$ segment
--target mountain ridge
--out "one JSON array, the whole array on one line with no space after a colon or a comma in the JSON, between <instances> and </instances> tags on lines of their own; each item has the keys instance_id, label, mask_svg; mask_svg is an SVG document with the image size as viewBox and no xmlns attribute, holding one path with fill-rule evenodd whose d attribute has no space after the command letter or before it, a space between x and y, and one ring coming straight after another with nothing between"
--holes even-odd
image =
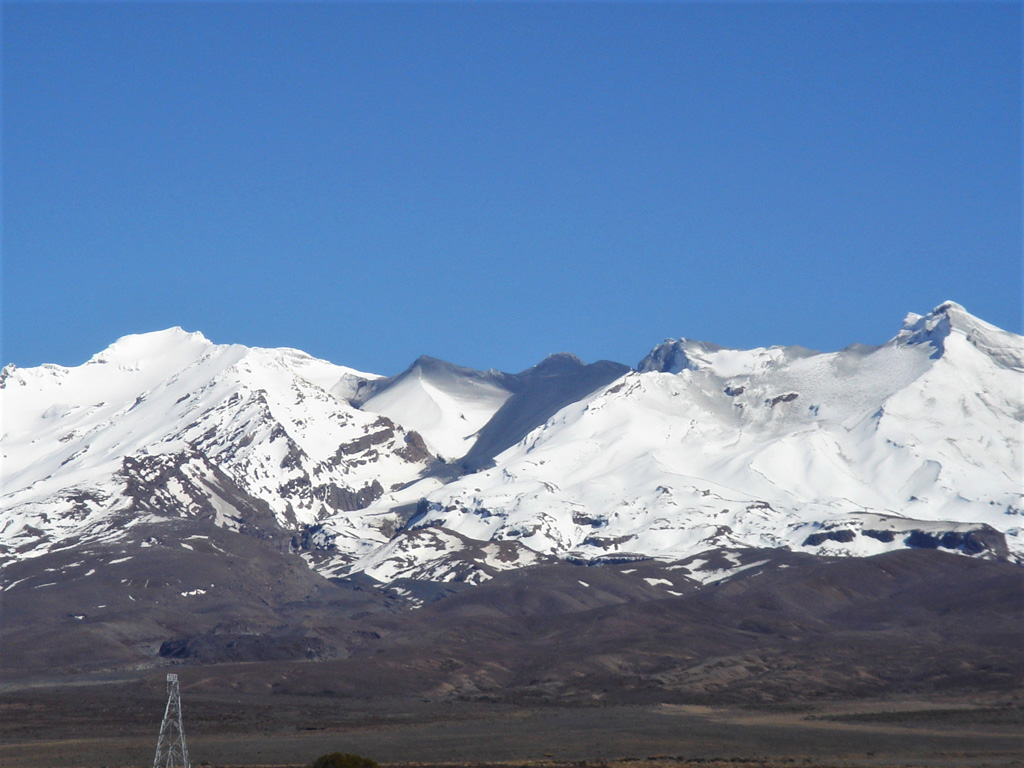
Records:
<instances>
[{"instance_id":1,"label":"mountain ridge","mask_svg":"<svg viewBox=\"0 0 1024 768\"><path fill-rule=\"evenodd\" d=\"M311 357L298 350L219 345L179 329L124 337L78 367L5 368L1 383L3 486L0 498L0 674L6 682L144 673L167 666L202 664L218 687L260 690L366 696L366 690L429 700L534 702L781 701L843 692L1007 690L1024 663L1013 628L1024 605L1024 493L1021 485L1024 339L1001 331L948 304L934 314L911 317L887 344L821 353L794 347L739 350L683 339L660 344L635 368L558 353L517 374L478 371L423 357L397 377L377 376Z\"/></svg>"},{"instance_id":2,"label":"mountain ridge","mask_svg":"<svg viewBox=\"0 0 1024 768\"><path fill-rule=\"evenodd\" d=\"M604 360L589 364L560 352L517 374L473 370L422 355L398 376L386 378L314 358L298 350L219 345L180 328L122 337L79 367L3 368L4 486L0 504L0 564L61 546L66 537L110 536L153 513L144 495L164 499L165 514L215 508L223 525L246 528L245 516L263 507L312 568L332 578L362 574L384 580L447 577L480 582L500 571L556 558L595 560L643 556L677 563L720 548L773 546L828 555L868 555L915 544L1014 560L1024 556L1020 527L1024 340L974 317L958 304L946 301L924 316L911 313L889 343L822 354L796 346L733 350L708 342L672 338L657 346L634 368ZM128 468L162 455L174 456L153 486L128 492ZM245 514L231 512L244 497Z\"/></svg>"}]
</instances>

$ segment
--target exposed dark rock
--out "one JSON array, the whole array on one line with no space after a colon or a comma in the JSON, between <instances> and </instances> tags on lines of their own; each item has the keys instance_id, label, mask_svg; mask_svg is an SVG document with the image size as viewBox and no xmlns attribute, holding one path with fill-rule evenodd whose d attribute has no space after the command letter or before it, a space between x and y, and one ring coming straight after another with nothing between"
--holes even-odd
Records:
<instances>
[{"instance_id":1,"label":"exposed dark rock","mask_svg":"<svg viewBox=\"0 0 1024 768\"><path fill-rule=\"evenodd\" d=\"M6 388L7 381L13 376L17 368L12 362L0 369L0 389Z\"/></svg>"},{"instance_id":2,"label":"exposed dark rock","mask_svg":"<svg viewBox=\"0 0 1024 768\"><path fill-rule=\"evenodd\" d=\"M988 551L1000 558L1008 557L1008 550L1003 534L987 526L976 529L965 531L928 532L913 529L904 541L907 546L911 548L933 549L940 548L957 550L973 556Z\"/></svg>"},{"instance_id":3,"label":"exposed dark rock","mask_svg":"<svg viewBox=\"0 0 1024 768\"><path fill-rule=\"evenodd\" d=\"M288 450L282 459L280 465L281 469L297 469L301 468L304 459L308 458L298 445L289 437L288 440Z\"/></svg>"},{"instance_id":4,"label":"exposed dark rock","mask_svg":"<svg viewBox=\"0 0 1024 768\"><path fill-rule=\"evenodd\" d=\"M334 484L329 484L317 487L313 494L314 497L323 502L333 509L343 511L351 511L363 509L383 495L384 490L379 481L374 480L369 485L357 490L340 487Z\"/></svg>"},{"instance_id":5,"label":"exposed dark rock","mask_svg":"<svg viewBox=\"0 0 1024 768\"><path fill-rule=\"evenodd\" d=\"M312 484L307 476L303 474L297 477L294 477L279 486L278 493L282 498L290 501L294 500L305 501L307 502L313 498Z\"/></svg>"},{"instance_id":6,"label":"exposed dark rock","mask_svg":"<svg viewBox=\"0 0 1024 768\"><path fill-rule=\"evenodd\" d=\"M683 370L696 369L697 365L686 353L685 340L668 339L656 347L638 364L637 369L640 373L660 372L665 373L677 373Z\"/></svg>"},{"instance_id":7,"label":"exposed dark rock","mask_svg":"<svg viewBox=\"0 0 1024 768\"><path fill-rule=\"evenodd\" d=\"M585 546L592 546L604 549L618 548L623 544L637 538L633 535L622 535L617 537L605 538L594 536L589 536L581 543Z\"/></svg>"},{"instance_id":8,"label":"exposed dark rock","mask_svg":"<svg viewBox=\"0 0 1024 768\"><path fill-rule=\"evenodd\" d=\"M588 526L595 528L605 527L608 523L607 519L593 517L579 512L574 512L572 516L572 520L575 525Z\"/></svg>"},{"instance_id":9,"label":"exposed dark rock","mask_svg":"<svg viewBox=\"0 0 1024 768\"><path fill-rule=\"evenodd\" d=\"M181 468L193 460L206 464L204 459L188 452L183 451L172 454L127 456L123 459L121 473L125 481L125 495L132 499L134 506L138 509L164 516L177 517L184 511L194 515L213 511L208 496L187 477ZM177 485L184 498L169 491L168 485L172 478L178 481Z\"/></svg>"},{"instance_id":10,"label":"exposed dark rock","mask_svg":"<svg viewBox=\"0 0 1024 768\"><path fill-rule=\"evenodd\" d=\"M819 546L826 541L834 541L842 543L847 543L853 541L857 534L851 530L844 529L842 530L821 532L809 535L803 542L803 546Z\"/></svg>"},{"instance_id":11,"label":"exposed dark rock","mask_svg":"<svg viewBox=\"0 0 1024 768\"><path fill-rule=\"evenodd\" d=\"M292 549L308 551L314 550L327 551L335 549L334 536L326 531L321 523L316 525L304 525L300 531L292 536L291 543Z\"/></svg>"},{"instance_id":12,"label":"exposed dark rock","mask_svg":"<svg viewBox=\"0 0 1024 768\"><path fill-rule=\"evenodd\" d=\"M340 463L342 457L349 456L366 451L373 446L381 444L395 437L395 424L385 417L381 416L370 425L370 429L375 430L338 447L336 457Z\"/></svg>"},{"instance_id":13,"label":"exposed dark rock","mask_svg":"<svg viewBox=\"0 0 1024 768\"><path fill-rule=\"evenodd\" d=\"M405 435L405 446L397 450L396 453L403 458L412 463L429 460L431 455L423 439L419 433L413 430L409 430Z\"/></svg>"},{"instance_id":14,"label":"exposed dark rock","mask_svg":"<svg viewBox=\"0 0 1024 768\"><path fill-rule=\"evenodd\" d=\"M653 560L650 556L630 553L620 553L618 554L601 555L591 558L584 558L573 556L569 556L562 558L567 563L578 566L593 567L626 564Z\"/></svg>"},{"instance_id":15,"label":"exposed dark rock","mask_svg":"<svg viewBox=\"0 0 1024 768\"><path fill-rule=\"evenodd\" d=\"M411 514L402 521L395 531L397 533L404 530L411 530L431 511L440 509L440 505L430 502L425 498L420 498Z\"/></svg>"},{"instance_id":16,"label":"exposed dark rock","mask_svg":"<svg viewBox=\"0 0 1024 768\"><path fill-rule=\"evenodd\" d=\"M886 543L891 543L895 538L895 532L891 531L875 530L863 530L862 533L866 536L873 538Z\"/></svg>"}]
</instances>

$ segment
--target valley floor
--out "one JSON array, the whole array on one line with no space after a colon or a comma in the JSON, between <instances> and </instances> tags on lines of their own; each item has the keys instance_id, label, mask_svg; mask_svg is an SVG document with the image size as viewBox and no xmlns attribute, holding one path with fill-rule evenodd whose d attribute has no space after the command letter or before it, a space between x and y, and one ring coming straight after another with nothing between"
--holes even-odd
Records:
<instances>
[{"instance_id":1,"label":"valley floor","mask_svg":"<svg viewBox=\"0 0 1024 768\"><path fill-rule=\"evenodd\" d=\"M559 707L412 700L356 701L349 698L207 691L184 699L186 733L194 766L306 766L319 754L337 751L358 753L396 767L507 766L645 768L816 766L913 766L919 768L986 768L1024 766L1024 707L1009 700L939 701L910 700L831 702L772 710L661 704ZM0 691L0 763L7 768L89 768L149 765L163 708L158 691L126 681L99 685L7 689Z\"/></svg>"}]
</instances>

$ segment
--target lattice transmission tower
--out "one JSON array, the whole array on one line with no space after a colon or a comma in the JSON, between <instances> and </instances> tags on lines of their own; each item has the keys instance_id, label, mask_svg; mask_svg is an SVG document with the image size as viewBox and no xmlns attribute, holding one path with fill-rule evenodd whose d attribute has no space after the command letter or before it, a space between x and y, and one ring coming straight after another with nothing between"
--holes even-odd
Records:
<instances>
[{"instance_id":1,"label":"lattice transmission tower","mask_svg":"<svg viewBox=\"0 0 1024 768\"><path fill-rule=\"evenodd\" d=\"M182 722L181 704L178 678L177 674L167 674L167 685L168 699L161 727L152 768L190 768L188 753Z\"/></svg>"}]
</instances>

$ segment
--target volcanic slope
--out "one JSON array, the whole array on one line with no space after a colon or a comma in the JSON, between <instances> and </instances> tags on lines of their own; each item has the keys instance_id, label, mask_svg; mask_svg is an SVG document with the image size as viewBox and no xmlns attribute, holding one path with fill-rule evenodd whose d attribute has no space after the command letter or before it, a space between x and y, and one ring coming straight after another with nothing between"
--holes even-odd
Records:
<instances>
[{"instance_id":1,"label":"volcanic slope","mask_svg":"<svg viewBox=\"0 0 1024 768\"><path fill-rule=\"evenodd\" d=\"M991 557L1020 559L1024 552L1021 524L1024 465L1024 340L973 317L958 305L947 301L926 316L909 315L895 338L877 348L857 346L824 355L800 348L733 350L687 340L669 341L655 349L631 372L566 406L494 459L496 465L424 493L419 515L386 548L367 554L355 567L384 580L417 572L417 566L467 542L514 543L525 552L587 560L655 557L667 562L689 558L689 570L704 581L696 555L721 548L783 548L826 555L866 556L904 547L937 547Z\"/></svg>"},{"instance_id":2,"label":"volcanic slope","mask_svg":"<svg viewBox=\"0 0 1024 768\"><path fill-rule=\"evenodd\" d=\"M563 559L590 563L655 558L700 582L713 582L750 564L736 552L777 548L827 555L869 555L907 547L937 547L984 557L1021 559L1024 342L947 302L925 316L909 315L894 339L876 349L858 346L822 355L799 347L735 350L683 339L657 346L634 370L606 361L587 365L570 355L555 355L521 374L475 371L424 357L393 380L354 371L297 352L217 345L180 329L126 337L78 368L3 369L4 481L0 523L0 562L13 562L72 547L127 540L134 528L181 518L210 519L216 526L279 541L325 577L367 577L378 582L481 582L502 571Z\"/></svg>"},{"instance_id":3,"label":"volcanic slope","mask_svg":"<svg viewBox=\"0 0 1024 768\"><path fill-rule=\"evenodd\" d=\"M431 451L442 457L456 459L464 455L474 443L478 432L504 404L517 386L516 377L494 371L482 372L453 365L437 359L423 356L417 359L409 369L393 379L380 379L366 388L366 393L358 402L363 410L381 414L420 433Z\"/></svg>"},{"instance_id":4,"label":"volcanic slope","mask_svg":"<svg viewBox=\"0 0 1024 768\"><path fill-rule=\"evenodd\" d=\"M1021 662L1015 625L1020 609L1024 342L947 302L925 316L910 315L891 342L822 354L799 348L731 350L685 339L662 343L635 368L556 355L519 374L480 372L421 357L405 374L386 380L296 352L220 345L177 329L123 338L80 367L5 368L1 376L3 493L0 499L0 666L6 678L192 663L321 661L399 695L600 697L604 687L647 700L664 690L741 699L752 691L741 679L765 680L797 665L817 670L835 650L834 678L794 672L780 699L806 691L854 690L866 674L875 692L901 679L909 690L1011 686ZM321 683L317 664L293 673L306 689ZM895 641L900 645L905 675L883 659ZM936 654L953 643L961 649L949 666Z\"/></svg>"},{"instance_id":5,"label":"volcanic slope","mask_svg":"<svg viewBox=\"0 0 1024 768\"><path fill-rule=\"evenodd\" d=\"M253 526L255 509L262 514L259 525L306 534L328 516L334 520L333 550L359 553L388 539L356 512L387 491L418 478L433 460L419 436L378 415L365 413L329 393L331 389L353 390L373 377L287 349L272 350L213 344L199 334L172 330L123 338L75 369L52 365L26 370L7 365L3 373L3 484L0 563L41 555L56 548L122 539L137 525L209 513L219 526L234 530Z\"/></svg>"}]
</instances>

